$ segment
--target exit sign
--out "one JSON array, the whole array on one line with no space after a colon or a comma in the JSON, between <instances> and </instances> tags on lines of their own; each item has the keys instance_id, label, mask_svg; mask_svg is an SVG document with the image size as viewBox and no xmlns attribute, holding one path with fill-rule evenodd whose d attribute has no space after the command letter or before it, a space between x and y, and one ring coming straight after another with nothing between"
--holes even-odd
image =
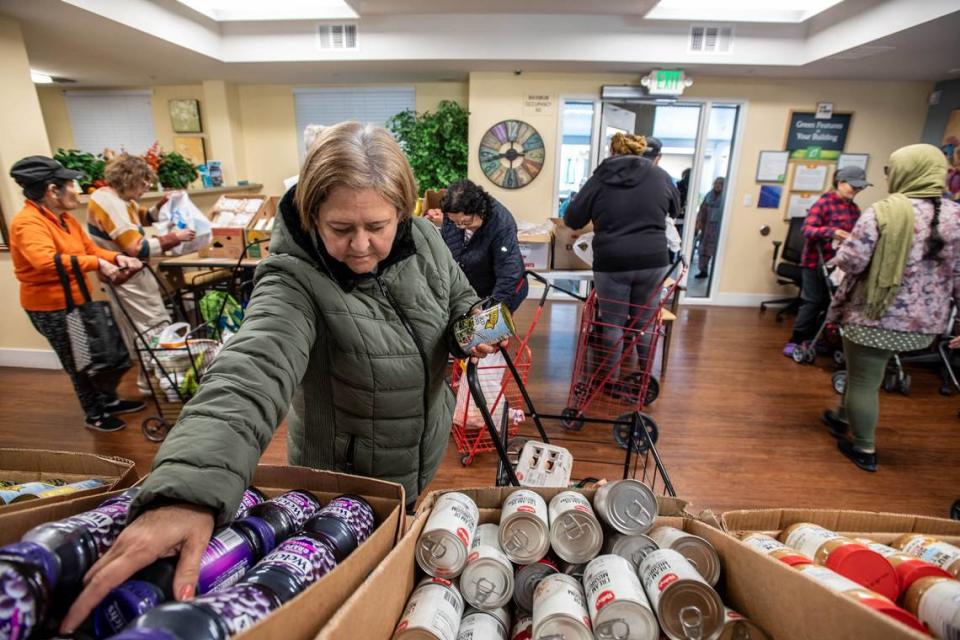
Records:
<instances>
[{"instance_id":1,"label":"exit sign","mask_svg":"<svg viewBox=\"0 0 960 640\"><path fill-rule=\"evenodd\" d=\"M671 96L681 96L686 87L692 86L692 80L688 78L683 70L653 70L648 75L641 79L641 84L646 88L648 95Z\"/></svg>"}]
</instances>

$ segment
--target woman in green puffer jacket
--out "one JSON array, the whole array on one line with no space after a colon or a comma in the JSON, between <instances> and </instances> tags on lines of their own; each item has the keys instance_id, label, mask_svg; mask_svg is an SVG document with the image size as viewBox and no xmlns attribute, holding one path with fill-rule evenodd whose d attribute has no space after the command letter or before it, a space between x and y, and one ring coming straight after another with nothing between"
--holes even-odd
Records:
<instances>
[{"instance_id":1,"label":"woman in green puffer jacket","mask_svg":"<svg viewBox=\"0 0 960 640\"><path fill-rule=\"evenodd\" d=\"M88 584L64 621L62 631L71 632L112 588L161 556L180 553L173 593L180 599L192 597L201 556L214 528L230 520L262 454L285 415L288 420L288 460L292 464L350 472L400 482L412 502L431 479L445 453L455 400L443 376L449 352L456 351L449 328L454 320L468 313L478 298L431 222L411 218L417 193L411 168L396 142L385 129L346 122L324 130L309 153L297 184L282 198L268 256L257 268L255 289L242 328L225 346L160 450L133 506L132 522L88 575ZM494 352L495 347L483 345L471 354L479 356Z\"/></svg>"}]
</instances>

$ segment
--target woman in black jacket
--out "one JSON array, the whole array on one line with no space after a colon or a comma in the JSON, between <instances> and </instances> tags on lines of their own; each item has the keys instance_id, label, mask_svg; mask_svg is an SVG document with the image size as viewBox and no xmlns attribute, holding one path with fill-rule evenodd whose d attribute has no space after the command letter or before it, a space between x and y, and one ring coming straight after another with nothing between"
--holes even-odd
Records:
<instances>
[{"instance_id":1,"label":"woman in black jacket","mask_svg":"<svg viewBox=\"0 0 960 640\"><path fill-rule=\"evenodd\" d=\"M441 200L441 209L427 211L426 216L441 227L441 233L454 258L479 296L503 303L514 313L528 294L528 285L523 276L524 268L517 238L517 226L510 212L481 187L467 179L450 184Z\"/></svg>"},{"instance_id":2,"label":"woman in black jacket","mask_svg":"<svg viewBox=\"0 0 960 640\"><path fill-rule=\"evenodd\" d=\"M618 133L611 141L612 156L603 161L566 209L564 223L573 229L579 229L592 221L594 225L593 252L594 279L604 328L604 370L595 372L602 379L608 374L614 390L620 374L618 345L623 337L622 326L632 326L640 330L650 319L650 314L643 312L655 305L657 290L670 264L665 233L667 215L680 210L679 196L668 173L643 156L647 146L644 137ZM638 343L641 369L649 346L649 334Z\"/></svg>"}]
</instances>

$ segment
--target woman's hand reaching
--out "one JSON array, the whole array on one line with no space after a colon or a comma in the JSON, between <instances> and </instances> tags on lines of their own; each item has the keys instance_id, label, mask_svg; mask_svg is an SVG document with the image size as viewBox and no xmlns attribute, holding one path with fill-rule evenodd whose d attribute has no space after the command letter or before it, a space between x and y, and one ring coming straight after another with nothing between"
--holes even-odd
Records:
<instances>
[{"instance_id":1,"label":"woman's hand reaching","mask_svg":"<svg viewBox=\"0 0 960 640\"><path fill-rule=\"evenodd\" d=\"M201 557L211 538L214 526L214 518L210 510L199 506L182 503L160 507L144 512L123 530L112 547L94 564L84 579L85 586L62 622L60 632L66 634L72 633L111 590L127 580L136 572L161 558L179 555L173 586L174 599L181 601L193 597L198 578Z\"/></svg>"}]
</instances>

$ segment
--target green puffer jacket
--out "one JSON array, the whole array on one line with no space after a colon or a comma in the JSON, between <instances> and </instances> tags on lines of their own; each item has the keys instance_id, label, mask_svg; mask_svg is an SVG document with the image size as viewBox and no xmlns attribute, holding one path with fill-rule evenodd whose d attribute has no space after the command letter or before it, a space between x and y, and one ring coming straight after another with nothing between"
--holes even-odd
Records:
<instances>
[{"instance_id":1,"label":"green puffer jacket","mask_svg":"<svg viewBox=\"0 0 960 640\"><path fill-rule=\"evenodd\" d=\"M154 459L152 471L133 506L135 512L152 503L185 501L213 508L219 525L230 520L263 452L289 409L288 458L290 464L355 473L403 483L409 501L414 499L432 478L445 452L451 426L454 397L443 378L452 339L448 326L478 299L432 223L420 218L401 223L390 255L378 266L378 275L357 276L329 256L316 237L301 230L291 190L283 198L273 232L269 256L257 267L255 288L241 329L224 347Z\"/></svg>"}]
</instances>

